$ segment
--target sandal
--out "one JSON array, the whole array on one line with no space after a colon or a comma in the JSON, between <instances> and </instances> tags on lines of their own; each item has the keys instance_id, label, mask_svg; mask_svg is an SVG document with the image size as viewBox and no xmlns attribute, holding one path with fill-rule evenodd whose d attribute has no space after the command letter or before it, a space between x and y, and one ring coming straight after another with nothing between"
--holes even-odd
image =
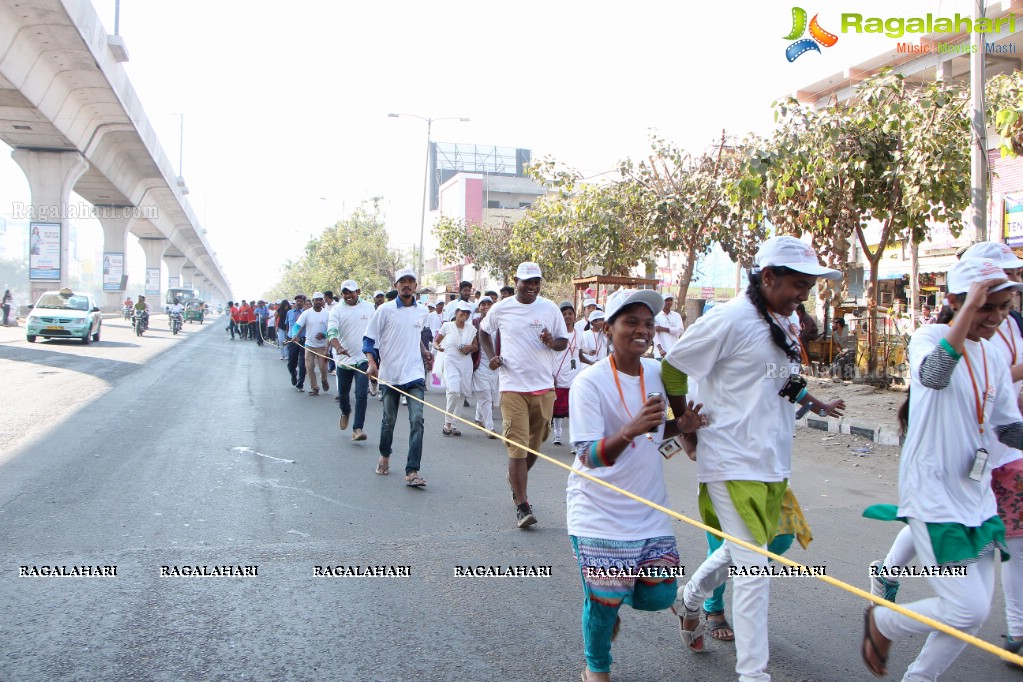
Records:
<instances>
[{"instance_id":1,"label":"sandal","mask_svg":"<svg viewBox=\"0 0 1023 682\"><path fill-rule=\"evenodd\" d=\"M709 612L704 610L705 620L710 630L711 637L720 641L734 641L734 631L725 616L724 611L717 611Z\"/></svg>"},{"instance_id":2,"label":"sandal","mask_svg":"<svg viewBox=\"0 0 1023 682\"><path fill-rule=\"evenodd\" d=\"M445 425L442 429L442 435L447 436L451 436L452 434L452 427L448 425Z\"/></svg>"},{"instance_id":3,"label":"sandal","mask_svg":"<svg viewBox=\"0 0 1023 682\"><path fill-rule=\"evenodd\" d=\"M861 647L861 656L868 669L874 676L879 678L887 675L888 671L886 665L891 641L886 638L878 631L875 624L873 628L886 643L883 653L881 647L875 639L872 630L873 619L872 615L873 605L866 608L864 612L864 632Z\"/></svg>"},{"instance_id":4,"label":"sandal","mask_svg":"<svg viewBox=\"0 0 1023 682\"><path fill-rule=\"evenodd\" d=\"M680 615L676 609L672 606L672 610L679 619L681 637L682 641L689 649L695 653L701 653L705 652L703 636L705 632L705 623L700 620L699 615L699 609L691 611L683 606L683 615ZM697 625L691 630L685 628L685 623L688 622L696 621Z\"/></svg>"},{"instance_id":5,"label":"sandal","mask_svg":"<svg viewBox=\"0 0 1023 682\"><path fill-rule=\"evenodd\" d=\"M319 395L319 389L315 388L314 388L308 392L308 395L314 397Z\"/></svg>"},{"instance_id":6,"label":"sandal","mask_svg":"<svg viewBox=\"0 0 1023 682\"><path fill-rule=\"evenodd\" d=\"M406 485L410 487L424 487L426 484L426 480L420 477L417 472L411 472L405 476L405 481Z\"/></svg>"},{"instance_id":7,"label":"sandal","mask_svg":"<svg viewBox=\"0 0 1023 682\"><path fill-rule=\"evenodd\" d=\"M384 464L378 463L374 472L378 475L389 475L389 462Z\"/></svg>"}]
</instances>

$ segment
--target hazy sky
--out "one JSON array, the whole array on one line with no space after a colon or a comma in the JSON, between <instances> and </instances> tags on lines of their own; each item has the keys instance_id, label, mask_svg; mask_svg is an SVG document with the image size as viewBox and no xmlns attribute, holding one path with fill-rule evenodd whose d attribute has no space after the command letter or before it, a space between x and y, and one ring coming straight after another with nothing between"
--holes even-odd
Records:
<instances>
[{"instance_id":1,"label":"hazy sky","mask_svg":"<svg viewBox=\"0 0 1023 682\"><path fill-rule=\"evenodd\" d=\"M191 193L189 198L239 298L258 295L275 283L284 258L297 255L308 238L371 196L383 196L393 245L410 246L418 240L425 157L425 123L412 118L387 118L388 112L471 117L471 123L435 122L433 140L530 148L535 159L549 155L590 175L613 169L620 158L644 156L650 128L698 153L722 133L767 132L772 124L771 101L893 44L891 39L842 34L836 46L786 62L792 3L744 0L716 3L519 0L514 3L483 3L458 0L367 2L313 0L288 4L258 0L121 0L120 32L131 56L125 67L169 158L178 164L179 112L184 114L184 176ZM801 4L811 16L819 10L821 26L837 34L842 10L889 17L968 11L969 2L871 2ZM28 201L27 183L8 154L0 155L0 213L7 214L12 202ZM108 32L113 33L114 0L93 1ZM140 267L141 249L131 248L132 271ZM81 228L101 241L98 224Z\"/></svg>"}]
</instances>

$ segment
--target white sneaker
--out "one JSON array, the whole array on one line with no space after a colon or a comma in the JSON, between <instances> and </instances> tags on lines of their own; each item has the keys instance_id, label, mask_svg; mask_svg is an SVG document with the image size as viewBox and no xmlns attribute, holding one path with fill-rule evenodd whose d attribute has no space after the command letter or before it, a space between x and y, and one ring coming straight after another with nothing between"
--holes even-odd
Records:
<instances>
[{"instance_id":1,"label":"white sneaker","mask_svg":"<svg viewBox=\"0 0 1023 682\"><path fill-rule=\"evenodd\" d=\"M900 582L896 579L870 575L870 591L872 595L894 602L900 587ZM868 565L872 568L879 568L883 566L882 560L875 560Z\"/></svg>"}]
</instances>

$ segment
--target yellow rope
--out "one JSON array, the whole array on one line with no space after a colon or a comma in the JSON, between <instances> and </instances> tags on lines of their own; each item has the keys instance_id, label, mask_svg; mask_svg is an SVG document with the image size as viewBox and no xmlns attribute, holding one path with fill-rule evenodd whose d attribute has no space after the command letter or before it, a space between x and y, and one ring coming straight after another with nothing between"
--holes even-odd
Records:
<instances>
[{"instance_id":1,"label":"yellow rope","mask_svg":"<svg viewBox=\"0 0 1023 682\"><path fill-rule=\"evenodd\" d=\"M588 480L610 489L640 503L662 512L675 519L765 556L781 564L800 569L826 583L896 612L997 656L1008 662L1023 666L1023 656L1015 654L969 634L891 602L830 576L814 574L808 567L723 532L588 474L535 450L511 440L500 434L489 430L408 393L384 381L377 379L379 383L450 418L456 419L469 426L496 437L513 446ZM301 346L321 357L330 358L307 347ZM368 373L353 366L349 367L364 374ZM294 338L287 343L294 343Z\"/></svg>"}]
</instances>

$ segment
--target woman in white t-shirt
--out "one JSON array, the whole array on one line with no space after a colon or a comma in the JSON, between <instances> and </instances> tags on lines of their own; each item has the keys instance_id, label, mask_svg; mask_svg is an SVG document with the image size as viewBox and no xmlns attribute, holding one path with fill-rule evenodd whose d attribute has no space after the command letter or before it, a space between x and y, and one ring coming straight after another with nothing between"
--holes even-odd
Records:
<instances>
[{"instance_id":1,"label":"woman in white t-shirt","mask_svg":"<svg viewBox=\"0 0 1023 682\"><path fill-rule=\"evenodd\" d=\"M995 495L992 489L992 470L1018 458L1023 442L1023 422L1007 363L995 344L989 342L1007 316L1011 298L1023 285L1006 280L1003 270L992 260L965 257L948 271L949 301L955 314L952 325L938 324L923 326L913 334L908 350L911 373L910 397L898 414L905 427L905 439L899 463L899 505L874 505L864 513L871 518L906 521L913 547L921 566L966 567L965 573L928 579L937 597L910 603L906 608L974 635L988 618L993 593L995 561L1008 559L1005 525L998 515ZM909 679L934 679L954 661L964 647L960 641L886 608L870 606L865 613L861 655L873 675L884 675L891 641L915 634L930 633L919 655L906 672ZM1021 645L1009 639L1005 648L1018 651Z\"/></svg>"},{"instance_id":2,"label":"woman in white t-shirt","mask_svg":"<svg viewBox=\"0 0 1023 682\"><path fill-rule=\"evenodd\" d=\"M490 368L490 358L479 343L480 347L477 353L478 361L474 360L475 368L473 372L473 393L476 399L475 421L488 431L487 435L488 439L497 439L493 433L494 427L493 409L499 398L499 389L498 374L496 370ZM476 313L480 316L472 322L478 334L480 326L487 315L494 302L493 298L489 296L484 296L478 301Z\"/></svg>"},{"instance_id":3,"label":"woman in white t-shirt","mask_svg":"<svg viewBox=\"0 0 1023 682\"><path fill-rule=\"evenodd\" d=\"M434 347L444 353L444 380L446 388L446 411L445 422L442 433L449 436L461 436L461 431L453 425L452 415L460 416L464 401L472 394L473 370L471 354L478 350L477 330L468 320L473 311L472 306L461 300L455 307L454 319L443 324L433 343Z\"/></svg>"},{"instance_id":4,"label":"woman in white t-shirt","mask_svg":"<svg viewBox=\"0 0 1023 682\"><path fill-rule=\"evenodd\" d=\"M584 364L593 364L609 356L609 338L605 331L605 313L601 310L594 310L588 317L590 328L586 331L580 333L580 358Z\"/></svg>"},{"instance_id":5,"label":"woman in white t-shirt","mask_svg":"<svg viewBox=\"0 0 1023 682\"><path fill-rule=\"evenodd\" d=\"M708 426L700 431L696 445L700 511L705 524L764 549L775 535L790 471L795 419L793 403L798 402L822 416L841 416L845 403L839 399L825 404L806 392L805 381L798 376L802 354L795 310L814 288L818 276L838 279L840 272L821 266L814 251L805 243L788 235L769 239L759 248L746 293L713 309L690 326L662 361L662 377L673 409L685 400L689 375L698 382ZM733 623L737 658L736 671L742 679L767 679L769 582L766 556L726 540L704 562L678 595L685 607L679 615L683 643L695 652L703 651L705 626L700 622L700 606L727 577L729 565L749 569L733 579Z\"/></svg>"},{"instance_id":6,"label":"woman in white t-shirt","mask_svg":"<svg viewBox=\"0 0 1023 682\"><path fill-rule=\"evenodd\" d=\"M691 432L700 426L699 406L691 406L680 419L665 423L663 393L658 362L642 358L654 337L654 315L664 305L660 294L652 290L616 291L607 302L609 336L613 339L614 354L579 372L569 395L572 442L576 457L572 468L664 506L668 504L658 443L682 431ZM567 527L581 572L584 592L582 627L587 668L582 675L583 681L608 681L611 662L610 647L619 623L618 610L623 602L639 610L653 611L670 608L676 596L675 570L680 561L668 515L572 472L567 485Z\"/></svg>"},{"instance_id":7,"label":"woman in white t-shirt","mask_svg":"<svg viewBox=\"0 0 1023 682\"><path fill-rule=\"evenodd\" d=\"M575 311L572 302L567 300L558 305L565 320L566 328L570 330L568 346L555 357L555 389L556 395L553 410L552 431L553 435L552 444L556 446L562 445L564 419L569 416L569 394L571 386L576 376L582 368L582 363L580 359L580 334L575 327Z\"/></svg>"}]
</instances>

